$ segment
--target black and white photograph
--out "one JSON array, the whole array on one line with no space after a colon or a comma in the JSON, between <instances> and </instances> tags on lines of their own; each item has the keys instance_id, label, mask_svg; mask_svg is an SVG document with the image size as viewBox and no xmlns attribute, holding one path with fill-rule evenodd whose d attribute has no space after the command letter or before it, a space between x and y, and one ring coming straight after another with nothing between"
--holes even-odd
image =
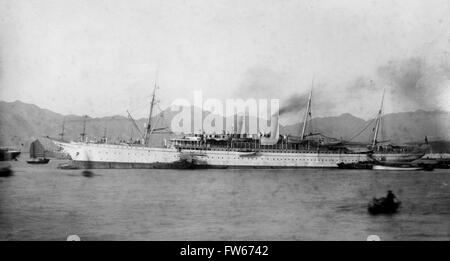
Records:
<instances>
[{"instance_id":1,"label":"black and white photograph","mask_svg":"<svg viewBox=\"0 0 450 261\"><path fill-rule=\"evenodd\" d=\"M264 256L274 252L264 241L450 241L450 1L444 0L64 0L0 0L0 241L96 241L259 242L245 247L229 244L222 248L205 248L187 244L174 250L176 256L200 256L204 259L222 256Z\"/></svg>"}]
</instances>

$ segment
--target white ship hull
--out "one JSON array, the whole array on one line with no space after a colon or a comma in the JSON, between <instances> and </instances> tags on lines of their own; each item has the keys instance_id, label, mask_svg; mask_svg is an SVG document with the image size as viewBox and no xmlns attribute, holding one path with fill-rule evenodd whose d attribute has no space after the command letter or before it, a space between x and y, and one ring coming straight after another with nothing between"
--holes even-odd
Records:
<instances>
[{"instance_id":1,"label":"white ship hull","mask_svg":"<svg viewBox=\"0 0 450 261\"><path fill-rule=\"evenodd\" d=\"M83 168L127 168L125 169L134 168L144 169L149 168L186 168L189 164L180 158L180 154L176 149L162 148L154 148L139 146L117 145L107 144L85 143L74 142L68 143L54 142L63 149L64 152L70 155L74 167Z\"/></svg>"},{"instance_id":2,"label":"white ship hull","mask_svg":"<svg viewBox=\"0 0 450 261\"><path fill-rule=\"evenodd\" d=\"M366 154L352 153L284 151L273 151L243 152L227 150L178 150L174 148L154 148L138 146L86 143L80 143L76 142L68 143L54 142L70 155L73 161L73 165L79 168L139 168L143 169L150 168L300 168L304 167L319 168L338 168L337 163L353 163L370 160ZM398 154L379 154L380 156L387 157L394 159Z\"/></svg>"},{"instance_id":3,"label":"white ship hull","mask_svg":"<svg viewBox=\"0 0 450 261\"><path fill-rule=\"evenodd\" d=\"M337 168L337 164L341 162L349 163L368 160L365 154L328 153L318 152L305 153L297 152L260 152L254 153L231 151L209 150L202 151L196 150L182 150L187 155L191 155L193 164L199 168L203 167L208 168L302 168L306 167L311 168Z\"/></svg>"}]
</instances>

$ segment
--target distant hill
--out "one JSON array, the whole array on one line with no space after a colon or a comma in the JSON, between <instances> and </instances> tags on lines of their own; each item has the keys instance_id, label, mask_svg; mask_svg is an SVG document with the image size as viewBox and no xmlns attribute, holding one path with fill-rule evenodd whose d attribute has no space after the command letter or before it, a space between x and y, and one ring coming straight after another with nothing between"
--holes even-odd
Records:
<instances>
[{"instance_id":1,"label":"distant hill","mask_svg":"<svg viewBox=\"0 0 450 261\"><path fill-rule=\"evenodd\" d=\"M382 117L379 135L379 140L388 140L394 143L402 143L424 141L425 135L431 141L443 140L450 141L450 112L438 111L428 111L418 110L414 112L407 112L387 114ZM364 127L368 126L362 133L353 139L353 141L366 142L371 140L373 136L373 129L375 125L375 119L365 121L350 114L346 113L336 117L332 117L316 118L312 120L313 132L320 132L325 135L348 140L359 133ZM303 123L293 124L281 128L281 133L289 133L299 135Z\"/></svg>"},{"instance_id":2,"label":"distant hill","mask_svg":"<svg viewBox=\"0 0 450 261\"><path fill-rule=\"evenodd\" d=\"M36 105L24 103L19 101L11 102L0 101L0 145L20 147L23 145L27 151L30 142L40 137L47 136L55 138L59 138L62 131L63 119L65 123L64 130L64 140L78 140L83 130L83 126L84 116L68 115L64 115L40 108ZM117 141L121 139L129 140L132 135L135 139L139 136L137 130L133 127L131 122L127 117L121 116L110 116L108 117L95 118L89 117L86 118L86 132L89 137L102 137L106 130L106 135L110 140ZM169 135L164 133L154 135L153 140L156 145L160 146L164 136ZM145 119L136 119L137 123L141 130L144 130ZM166 122L161 120L157 122L157 127L162 127ZM170 111L165 111L162 115L167 114L167 117L173 117Z\"/></svg>"},{"instance_id":3,"label":"distant hill","mask_svg":"<svg viewBox=\"0 0 450 261\"><path fill-rule=\"evenodd\" d=\"M0 101L0 145L6 145L19 147L23 144L24 150L28 150L28 145L32 140L44 136L58 138L62 128L63 119L65 121L65 140L77 140L82 132L84 116L62 115L40 107L18 101L12 102ZM423 141L426 135L430 141L442 140L450 142L450 112L436 111L425 111L419 110L414 112L387 114L382 118L381 138L396 143ZM320 132L324 135L348 140L366 126L368 128L353 140L366 142L371 139L373 126L368 126L369 122L347 113L334 117L315 118L312 122L312 129L306 131ZM123 116L111 116L98 118L86 117L86 132L89 137L102 137L106 129L106 134L109 139L115 141L122 139L129 140L131 136L137 138L138 134L128 118ZM177 113L167 109L154 117L153 122L157 122L157 127L170 127L171 120ZM153 135L151 142L153 146L162 146L165 140L177 136L166 132ZM280 133L287 134L299 135L302 123L292 125L280 126ZM141 130L144 130L145 119L136 119L137 123Z\"/></svg>"}]
</instances>

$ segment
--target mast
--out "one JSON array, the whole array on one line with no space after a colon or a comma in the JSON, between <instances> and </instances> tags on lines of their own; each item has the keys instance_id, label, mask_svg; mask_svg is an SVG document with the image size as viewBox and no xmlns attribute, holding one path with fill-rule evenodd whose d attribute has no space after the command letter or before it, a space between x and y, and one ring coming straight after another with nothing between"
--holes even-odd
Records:
<instances>
[{"instance_id":1,"label":"mast","mask_svg":"<svg viewBox=\"0 0 450 261\"><path fill-rule=\"evenodd\" d=\"M150 110L147 125L146 127L146 131L144 135L144 143L147 147L149 140L149 139L152 129L151 124L151 120L155 103L155 98L157 86L156 81L154 87L154 88L152 96Z\"/></svg>"},{"instance_id":2,"label":"mast","mask_svg":"<svg viewBox=\"0 0 450 261\"><path fill-rule=\"evenodd\" d=\"M63 117L62 130L60 134L59 133L61 141L63 141L65 128L65 120Z\"/></svg>"},{"instance_id":3,"label":"mast","mask_svg":"<svg viewBox=\"0 0 450 261\"><path fill-rule=\"evenodd\" d=\"M381 122L381 118L383 106L385 91L384 89L383 92L381 103L380 109L378 113L375 129L375 131L372 144L372 149L374 149L377 142L378 135Z\"/></svg>"},{"instance_id":4,"label":"mast","mask_svg":"<svg viewBox=\"0 0 450 261\"><path fill-rule=\"evenodd\" d=\"M308 118L308 116L311 116L311 102L312 92L314 81L313 79L308 101L307 106L305 113L304 122L302 130L301 139L303 140L305 136L305 132L307 124Z\"/></svg>"},{"instance_id":5,"label":"mast","mask_svg":"<svg viewBox=\"0 0 450 261\"><path fill-rule=\"evenodd\" d=\"M86 134L85 129L86 131L86 123L87 115L85 115L83 121L83 131L80 135L81 137L81 141L84 142L85 142L85 138Z\"/></svg>"},{"instance_id":6,"label":"mast","mask_svg":"<svg viewBox=\"0 0 450 261\"><path fill-rule=\"evenodd\" d=\"M107 121L105 124L104 130L104 134L101 140L101 142L106 143L107 143Z\"/></svg>"}]
</instances>

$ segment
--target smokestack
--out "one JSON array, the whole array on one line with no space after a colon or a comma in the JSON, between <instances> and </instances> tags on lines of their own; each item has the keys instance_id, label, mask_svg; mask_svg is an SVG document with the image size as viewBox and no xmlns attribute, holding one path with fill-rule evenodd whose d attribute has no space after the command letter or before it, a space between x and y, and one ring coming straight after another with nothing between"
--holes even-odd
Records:
<instances>
[{"instance_id":1,"label":"smokestack","mask_svg":"<svg viewBox=\"0 0 450 261\"><path fill-rule=\"evenodd\" d=\"M271 122L271 133L270 138L272 139L276 139L278 142L279 134L279 130L278 117L278 113L272 115Z\"/></svg>"},{"instance_id":2,"label":"smokestack","mask_svg":"<svg viewBox=\"0 0 450 261\"><path fill-rule=\"evenodd\" d=\"M245 130L243 131L244 120L244 116L239 114L238 116L237 114L237 132L235 133L239 134L243 134Z\"/></svg>"},{"instance_id":3,"label":"smokestack","mask_svg":"<svg viewBox=\"0 0 450 261\"><path fill-rule=\"evenodd\" d=\"M274 114L273 113L271 120L271 129L270 136L269 138L263 137L261 137L261 145L274 145L278 143L279 137L279 131L278 116L279 118L278 112Z\"/></svg>"}]
</instances>

